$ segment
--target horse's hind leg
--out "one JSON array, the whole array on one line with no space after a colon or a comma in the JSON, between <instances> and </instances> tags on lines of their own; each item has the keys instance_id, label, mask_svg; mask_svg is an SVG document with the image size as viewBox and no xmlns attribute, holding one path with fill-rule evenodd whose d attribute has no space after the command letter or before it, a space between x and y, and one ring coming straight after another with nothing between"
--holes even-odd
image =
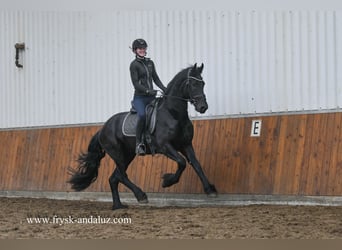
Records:
<instances>
[{"instance_id":1,"label":"horse's hind leg","mask_svg":"<svg viewBox=\"0 0 342 250\"><path fill-rule=\"evenodd\" d=\"M129 207L127 205L123 205L120 200L118 189L118 185L120 181L118 177L118 169L116 168L113 173L109 179L109 181L111 189L113 201L113 206L112 208L113 210L123 208L125 208Z\"/></svg>"},{"instance_id":2,"label":"horse's hind leg","mask_svg":"<svg viewBox=\"0 0 342 250\"><path fill-rule=\"evenodd\" d=\"M106 151L115 162L116 164L116 168L112 175L109 179L109 181L111 188L113 199L113 209L116 209L124 207L121 203L119 196L118 187L118 183L120 182L129 188L134 194L137 199L139 203L147 203L148 201L147 196L142 190L129 180L128 175L127 177L126 171L129 165L136 155L133 153L129 154L121 152L115 151L111 149Z\"/></svg>"}]
</instances>

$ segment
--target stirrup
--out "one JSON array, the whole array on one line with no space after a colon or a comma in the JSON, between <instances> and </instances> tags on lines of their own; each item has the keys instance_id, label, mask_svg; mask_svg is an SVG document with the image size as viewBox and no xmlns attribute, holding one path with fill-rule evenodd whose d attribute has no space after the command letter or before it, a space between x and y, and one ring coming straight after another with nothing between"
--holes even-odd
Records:
<instances>
[{"instance_id":1,"label":"stirrup","mask_svg":"<svg viewBox=\"0 0 342 250\"><path fill-rule=\"evenodd\" d=\"M139 155L145 155L146 153L146 148L144 144L143 143L139 143L138 145L137 143L136 150L136 154Z\"/></svg>"}]
</instances>

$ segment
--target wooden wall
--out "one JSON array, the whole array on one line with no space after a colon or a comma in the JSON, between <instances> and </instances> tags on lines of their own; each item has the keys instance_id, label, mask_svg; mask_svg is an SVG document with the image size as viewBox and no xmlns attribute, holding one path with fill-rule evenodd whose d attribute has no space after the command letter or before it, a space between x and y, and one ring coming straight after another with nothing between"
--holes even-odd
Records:
<instances>
[{"instance_id":1,"label":"wooden wall","mask_svg":"<svg viewBox=\"0 0 342 250\"><path fill-rule=\"evenodd\" d=\"M195 132L194 147L206 173L210 181L215 184L220 193L247 194L319 195L327 195L342 196L342 113L288 115L245 118L237 118L206 120L194 120ZM99 126L77 127L0 131L0 190L72 191L66 182L68 178L67 171L68 166L76 167L75 160L79 152L86 149L91 136L98 130ZM163 156L158 155L153 157L149 156L136 158L129 169L128 174L132 181L138 184L145 192L202 193L202 187L192 168L188 166L178 184L170 188L165 189L161 188L161 177L164 173L176 171L176 164ZM87 191L109 191L108 179L115 166L107 155L103 160L98 179ZM262 119L261 137L250 137L252 119ZM121 191L128 191L121 186Z\"/></svg>"}]
</instances>

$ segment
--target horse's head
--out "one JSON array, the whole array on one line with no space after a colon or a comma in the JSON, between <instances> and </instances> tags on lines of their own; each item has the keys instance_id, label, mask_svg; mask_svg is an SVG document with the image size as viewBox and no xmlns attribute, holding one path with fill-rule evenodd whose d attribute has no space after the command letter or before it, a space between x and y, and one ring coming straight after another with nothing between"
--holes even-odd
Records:
<instances>
[{"instance_id":1,"label":"horse's head","mask_svg":"<svg viewBox=\"0 0 342 250\"><path fill-rule=\"evenodd\" d=\"M197 67L197 62L193 67L189 68L187 82L187 88L190 101L194 106L196 111L200 112L201 113L205 113L208 108L208 106L204 92L204 87L205 83L201 76L203 69L204 65L203 64L199 67Z\"/></svg>"}]
</instances>

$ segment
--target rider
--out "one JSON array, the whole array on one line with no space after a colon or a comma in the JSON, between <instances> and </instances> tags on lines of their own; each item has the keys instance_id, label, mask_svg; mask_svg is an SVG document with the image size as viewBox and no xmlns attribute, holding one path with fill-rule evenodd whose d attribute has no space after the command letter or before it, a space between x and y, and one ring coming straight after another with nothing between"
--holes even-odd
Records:
<instances>
[{"instance_id":1,"label":"rider","mask_svg":"<svg viewBox=\"0 0 342 250\"><path fill-rule=\"evenodd\" d=\"M136 57L130 65L130 69L131 79L135 89L133 101L133 105L137 112L138 116L138 120L136 130L136 154L140 155L144 155L146 151L142 136L144 131L145 125L146 116L145 111L145 107L153 100L154 100L157 93L153 88L152 79L156 85L164 92L166 91L166 87L164 86L156 72L154 64L151 59L146 57L147 44L144 39L135 39L132 44L132 50Z\"/></svg>"}]
</instances>

